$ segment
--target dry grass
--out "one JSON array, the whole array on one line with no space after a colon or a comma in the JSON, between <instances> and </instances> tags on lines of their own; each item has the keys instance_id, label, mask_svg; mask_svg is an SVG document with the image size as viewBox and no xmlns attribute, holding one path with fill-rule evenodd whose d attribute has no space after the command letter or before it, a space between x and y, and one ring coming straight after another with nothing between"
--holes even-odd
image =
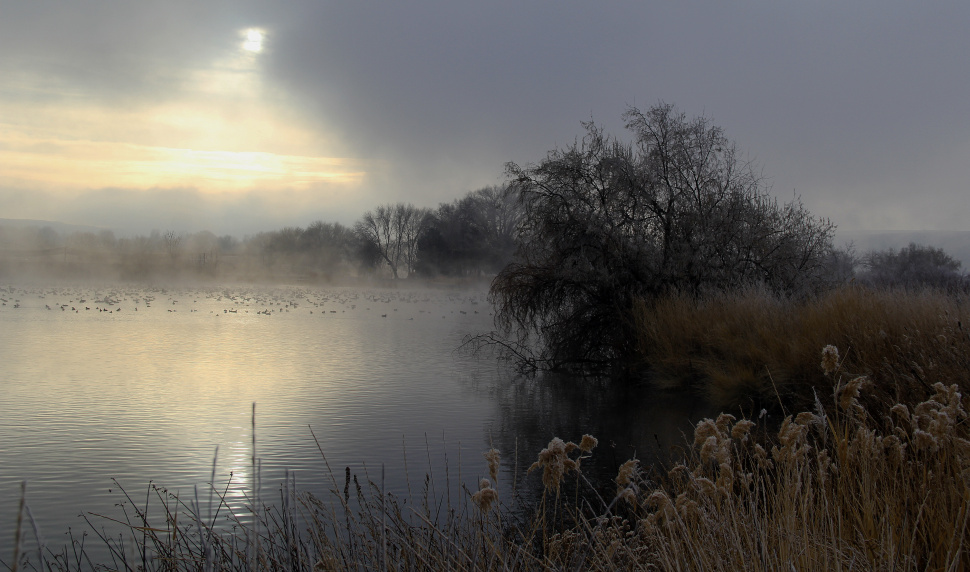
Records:
<instances>
[{"instance_id":1,"label":"dry grass","mask_svg":"<svg viewBox=\"0 0 970 572\"><path fill-rule=\"evenodd\" d=\"M813 390L823 395L832 382L819 367L821 346L834 345L842 350L841 371L853 375L865 375L873 384L866 397L867 404L878 403L885 411L895 403L915 403L930 390L934 380L949 379L967 391L967 373L970 369L970 331L964 327L970 317L970 300L965 296L936 291L875 290L851 285L806 301L790 301L757 289L713 295L698 301L686 296L670 296L652 305L640 303L634 312L638 326L640 355L650 365L652 382L662 388L689 389L708 398L712 403L729 411L741 406L751 412L783 402L789 408L812 406Z\"/></svg>"},{"instance_id":2,"label":"dry grass","mask_svg":"<svg viewBox=\"0 0 970 572\"><path fill-rule=\"evenodd\" d=\"M642 492L633 497L627 518L606 529L623 549L610 561L617 565L668 570L959 570L968 565L965 548L970 540L970 443L967 439L966 412L956 386L934 385L934 394L913 409L897 404L886 433L883 422L874 423L855 397L842 399L847 383L836 386L836 396L843 405L828 413L818 403L814 411L787 417L768 447L752 436L753 422L722 414L717 420L706 419L697 425L692 456L671 470L662 487L639 482Z\"/></svg>"}]
</instances>

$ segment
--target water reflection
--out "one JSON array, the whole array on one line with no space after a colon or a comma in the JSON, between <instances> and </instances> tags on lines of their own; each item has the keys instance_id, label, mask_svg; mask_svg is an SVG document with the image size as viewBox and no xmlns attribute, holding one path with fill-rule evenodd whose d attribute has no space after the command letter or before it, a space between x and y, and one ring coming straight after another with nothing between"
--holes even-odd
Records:
<instances>
[{"instance_id":1,"label":"water reflection","mask_svg":"<svg viewBox=\"0 0 970 572\"><path fill-rule=\"evenodd\" d=\"M504 454L509 479L517 466L521 477L553 437L578 443L584 434L591 434L599 439L599 445L583 464L583 473L606 496L616 491L613 482L619 466L628 459L638 458L643 466L669 466L673 461L682 457L684 446L698 420L716 413L701 400L687 396L658 394L646 385L637 386L601 378L580 378L554 374L547 374L531 378L520 377L507 384L493 384L487 379L473 380L479 391L488 392L495 402L497 413L493 423L486 427L487 438ZM540 476L537 471L525 480L527 497L537 498L541 488Z\"/></svg>"},{"instance_id":2,"label":"water reflection","mask_svg":"<svg viewBox=\"0 0 970 572\"><path fill-rule=\"evenodd\" d=\"M457 501L487 473L481 453L492 444L503 452L502 488L519 478L553 436L578 441L585 432L600 438L600 445L583 468L592 480L609 485L620 463L634 456L648 463L667 459L671 447L680 446L691 422L706 413L690 400L658 397L645 390L611 383L546 376L535 379L515 378L503 364L455 352L465 336L492 329L484 292L239 287L182 289L121 287L29 288L0 285L0 298L12 301L0 309L0 492L0 538L12 538L21 480L27 480L29 505L52 546L65 545L64 531L84 524L76 515L87 510L118 515L118 483L140 500L153 493L150 482L185 499L199 495L205 513L215 466L214 486L225 491L232 510L243 518L259 477L263 500L276 499L286 474L294 475L299 487L323 497L343 479L345 466L362 479L378 479L383 466L388 491L400 498L421 495L425 473L432 473L435 492ZM256 406L256 470L253 466L253 402ZM531 475L525 485L537 491L538 475Z\"/></svg>"},{"instance_id":3,"label":"water reflection","mask_svg":"<svg viewBox=\"0 0 970 572\"><path fill-rule=\"evenodd\" d=\"M20 480L28 480L28 500L42 532L59 539L69 527L79 529L81 511L111 512L120 500L116 482L143 499L150 481L176 494L208 498L215 447L219 448L214 480L220 488L229 483L228 496L235 509L252 500L254 473L252 465L252 403L257 403L256 443L265 498L272 498L287 469L296 470L300 485L323 494L330 481L309 427L338 471L347 466L360 473L386 464L390 477L404 475L404 439L412 440L428 465L459 457L461 444L477 446L491 410L486 398L454 382L460 376L490 367L453 354L463 336L490 328L483 292L453 292L288 288L189 289L131 288L29 288L0 286L0 298L12 301L0 308L0 497L0 538L12 538ZM429 467L412 460L420 475ZM391 488L403 490L406 485L395 480Z\"/></svg>"}]
</instances>

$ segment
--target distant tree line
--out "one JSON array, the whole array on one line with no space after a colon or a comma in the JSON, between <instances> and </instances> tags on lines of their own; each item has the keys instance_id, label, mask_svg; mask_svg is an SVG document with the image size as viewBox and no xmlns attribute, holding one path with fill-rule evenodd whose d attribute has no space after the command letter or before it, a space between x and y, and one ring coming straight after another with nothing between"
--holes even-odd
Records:
<instances>
[{"instance_id":1,"label":"distant tree line","mask_svg":"<svg viewBox=\"0 0 970 572\"><path fill-rule=\"evenodd\" d=\"M962 263L946 253L943 249L915 243L911 243L898 251L892 248L868 252L854 261L858 269L855 278L864 283L881 287L923 287L927 286L951 289L967 289L970 284L967 277L961 270Z\"/></svg>"},{"instance_id":2,"label":"distant tree line","mask_svg":"<svg viewBox=\"0 0 970 572\"><path fill-rule=\"evenodd\" d=\"M494 275L510 260L516 246L516 233L522 220L522 208L510 186L482 188L435 209L422 208L406 203L378 205L349 227L336 222L316 221L305 227L286 227L241 238L204 231L190 234L153 230L147 235L117 238L112 231L82 232L61 235L49 227L0 227L0 278L24 275L105 278L136 280L172 277L222 278L248 280L295 280L325 282L356 278L478 278Z\"/></svg>"}]
</instances>

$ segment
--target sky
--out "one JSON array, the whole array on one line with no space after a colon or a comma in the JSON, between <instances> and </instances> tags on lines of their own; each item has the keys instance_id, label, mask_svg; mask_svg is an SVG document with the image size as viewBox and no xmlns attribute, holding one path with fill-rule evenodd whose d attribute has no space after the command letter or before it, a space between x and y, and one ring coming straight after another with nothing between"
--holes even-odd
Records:
<instances>
[{"instance_id":1,"label":"sky","mask_svg":"<svg viewBox=\"0 0 970 572\"><path fill-rule=\"evenodd\" d=\"M273 2L249 0L77 0L0 0L0 218L43 219L146 235L152 230L243 235L321 220L350 224L379 204L402 201L431 208L484 186L504 183L506 163L531 164L582 136L582 122L592 120L626 141L622 112L667 101L689 116L706 115L756 163L781 201L798 196L809 210L847 230L970 230L970 3L892 1L610 1L596 2L415 0L407 2L300 0Z\"/></svg>"}]
</instances>

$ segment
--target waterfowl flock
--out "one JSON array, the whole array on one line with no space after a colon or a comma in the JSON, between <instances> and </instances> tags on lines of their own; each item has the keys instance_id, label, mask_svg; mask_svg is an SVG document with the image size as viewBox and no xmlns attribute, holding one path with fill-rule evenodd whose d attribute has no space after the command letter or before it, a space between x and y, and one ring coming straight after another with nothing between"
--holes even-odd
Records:
<instances>
[{"instance_id":1,"label":"waterfowl flock","mask_svg":"<svg viewBox=\"0 0 970 572\"><path fill-rule=\"evenodd\" d=\"M117 285L99 286L64 286L50 287L0 284L0 321L4 313L36 311L105 316L123 315L129 319L136 319L135 312L140 316L183 313L211 315L215 317L267 317L287 315L325 318L371 315L376 318L414 320L438 315L443 319L478 315L482 318L492 316L485 292L414 289L389 289L319 288L300 286L172 287Z\"/></svg>"}]
</instances>

